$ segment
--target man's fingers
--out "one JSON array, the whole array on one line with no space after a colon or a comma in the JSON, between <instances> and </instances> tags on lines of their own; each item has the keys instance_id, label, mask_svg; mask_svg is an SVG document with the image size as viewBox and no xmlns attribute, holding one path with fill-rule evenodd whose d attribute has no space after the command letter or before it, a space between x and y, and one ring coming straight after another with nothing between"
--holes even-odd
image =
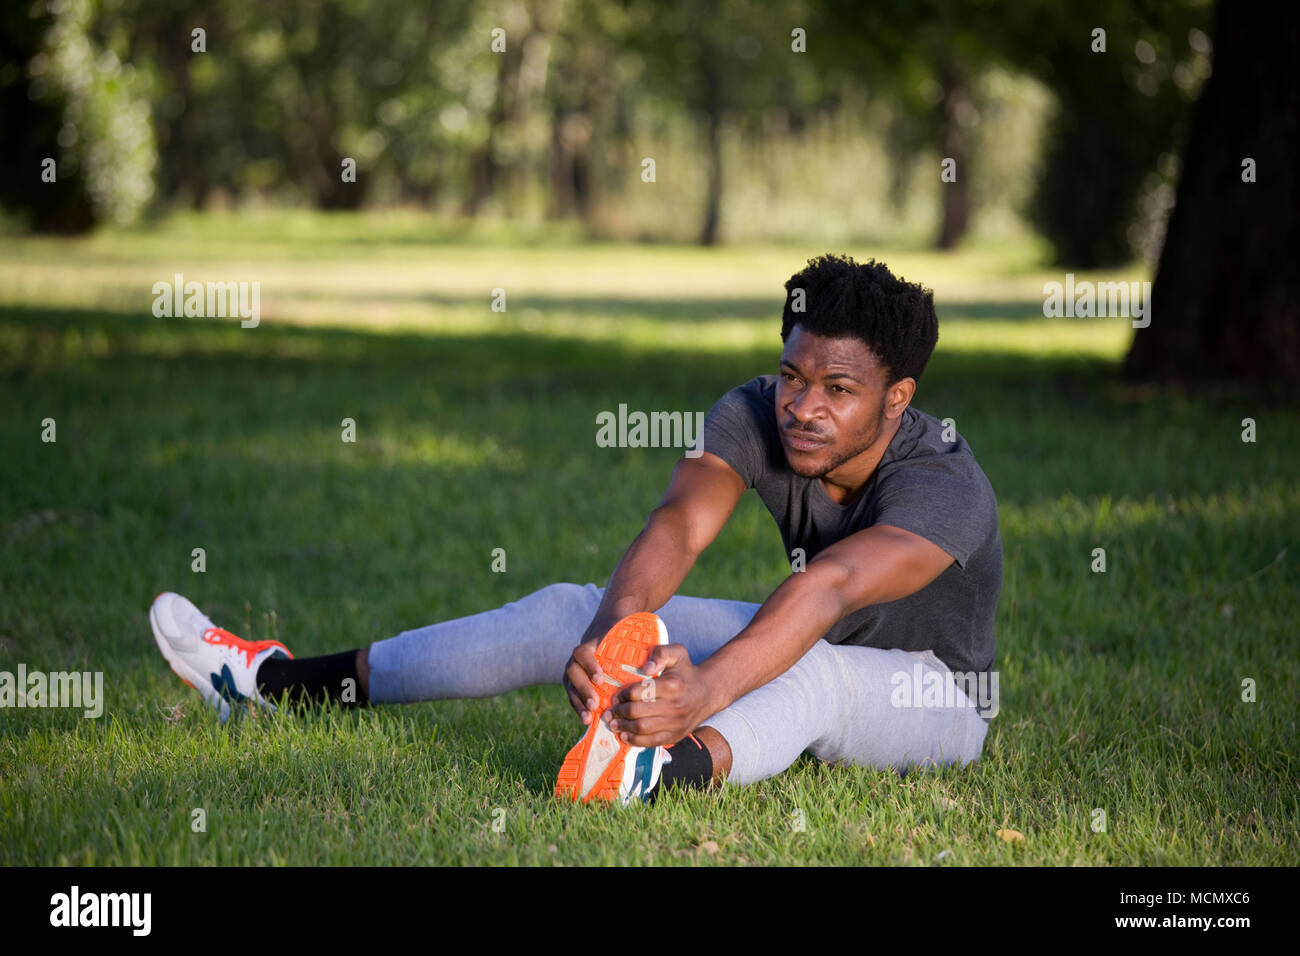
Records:
<instances>
[{"instance_id":1,"label":"man's fingers","mask_svg":"<svg viewBox=\"0 0 1300 956\"><path fill-rule=\"evenodd\" d=\"M685 646L678 644L669 644L654 647L642 671L649 676L659 676L666 670L683 662L690 664L690 659Z\"/></svg>"},{"instance_id":2,"label":"man's fingers","mask_svg":"<svg viewBox=\"0 0 1300 956\"><path fill-rule=\"evenodd\" d=\"M587 684L587 691L594 694L594 685L603 679L603 671L595 657L594 652L588 647L583 647L574 652L574 660L577 665L583 679Z\"/></svg>"},{"instance_id":3,"label":"man's fingers","mask_svg":"<svg viewBox=\"0 0 1300 956\"><path fill-rule=\"evenodd\" d=\"M574 686L571 680L566 688L570 704L585 724L590 722L591 712L596 707L596 698L594 693L585 696L580 689Z\"/></svg>"},{"instance_id":4,"label":"man's fingers","mask_svg":"<svg viewBox=\"0 0 1300 956\"><path fill-rule=\"evenodd\" d=\"M654 702L643 702L639 700L632 700L620 703L610 708L611 716L619 720L620 725L625 721L634 721L646 717L661 717L665 715L661 708L656 708Z\"/></svg>"},{"instance_id":5,"label":"man's fingers","mask_svg":"<svg viewBox=\"0 0 1300 956\"><path fill-rule=\"evenodd\" d=\"M646 701L654 701L671 693L672 687L671 680L660 681L659 678L648 678L642 681L627 684L611 698L611 704L616 705L623 703Z\"/></svg>"},{"instance_id":6,"label":"man's fingers","mask_svg":"<svg viewBox=\"0 0 1300 956\"><path fill-rule=\"evenodd\" d=\"M595 698L595 691L591 682L580 667L571 667L568 676L570 684L580 700L588 702Z\"/></svg>"},{"instance_id":7,"label":"man's fingers","mask_svg":"<svg viewBox=\"0 0 1300 956\"><path fill-rule=\"evenodd\" d=\"M589 722L589 714L585 703L574 693L570 692L568 696L571 706L585 723Z\"/></svg>"},{"instance_id":8,"label":"man's fingers","mask_svg":"<svg viewBox=\"0 0 1300 956\"><path fill-rule=\"evenodd\" d=\"M570 664L565 675L568 680L570 701L575 710L583 719L584 723L589 722L590 711L594 710L598 703L598 699L594 687L585 672L581 664L576 662Z\"/></svg>"},{"instance_id":9,"label":"man's fingers","mask_svg":"<svg viewBox=\"0 0 1300 956\"><path fill-rule=\"evenodd\" d=\"M591 682L596 682L603 679L603 671L595 655L594 647L589 644L578 645L573 654L573 660L577 662Z\"/></svg>"},{"instance_id":10,"label":"man's fingers","mask_svg":"<svg viewBox=\"0 0 1300 956\"><path fill-rule=\"evenodd\" d=\"M611 722L611 729L623 740L625 734L627 741L637 746L647 746L639 740L650 735L670 729L672 722L667 716L644 716L634 719L621 718Z\"/></svg>"},{"instance_id":11,"label":"man's fingers","mask_svg":"<svg viewBox=\"0 0 1300 956\"><path fill-rule=\"evenodd\" d=\"M686 736L686 732L676 731L669 728L640 734L627 733L626 741L633 746L646 747L665 746L670 748Z\"/></svg>"}]
</instances>

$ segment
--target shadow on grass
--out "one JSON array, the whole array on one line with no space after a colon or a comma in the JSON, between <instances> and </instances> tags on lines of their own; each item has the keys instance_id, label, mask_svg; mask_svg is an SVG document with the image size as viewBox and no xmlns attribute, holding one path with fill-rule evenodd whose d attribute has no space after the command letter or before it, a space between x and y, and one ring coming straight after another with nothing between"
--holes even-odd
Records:
<instances>
[{"instance_id":1,"label":"shadow on grass","mask_svg":"<svg viewBox=\"0 0 1300 956\"><path fill-rule=\"evenodd\" d=\"M158 319L90 311L52 311L0 308L0 384L28 418L77 408L86 428L138 432L147 424L220 442L229 456L267 437L285 442L285 458L305 467L318 449L303 438L335 426L345 415L390 429L407 441L431 429L470 448L491 439L547 461L552 453L589 458L594 469L605 459L593 447L595 413L626 403L631 409L706 410L729 388L776 369L780 340L775 328L771 348L701 347L698 352L593 339L510 332L470 335L267 325L242 330L234 320ZM1133 473L1185 465L1197 493L1229 486L1212 479L1232 473L1207 458L1225 437L1240 445L1238 432L1225 429L1244 415L1298 407L1295 399L1248 387L1215 387L1194 398L1177 389L1131 388L1119 381L1117 364L1089 356L1034 357L998 351L945 351L941 345L921 380L913 405L939 418L952 417L991 478L1000 474L1011 496L995 481L1000 501L1017 501L1018 474L1068 471L1071 462L1082 465L1058 493L1090 493L1133 488ZM12 415L0 427L12 445L31 429L25 415Z\"/></svg>"}]
</instances>

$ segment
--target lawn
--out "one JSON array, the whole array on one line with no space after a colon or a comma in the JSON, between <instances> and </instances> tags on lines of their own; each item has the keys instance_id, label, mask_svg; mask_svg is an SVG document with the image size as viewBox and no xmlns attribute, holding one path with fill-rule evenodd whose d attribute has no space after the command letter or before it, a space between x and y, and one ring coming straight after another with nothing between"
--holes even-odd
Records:
<instances>
[{"instance_id":1,"label":"lawn","mask_svg":"<svg viewBox=\"0 0 1300 956\"><path fill-rule=\"evenodd\" d=\"M609 246L440 231L418 219L228 215L73 241L0 238L0 670L103 671L107 703L99 720L61 709L0 709L0 864L1177 864L1293 864L1299 854L1296 739L1300 409L1294 399L1223 387L1196 394L1121 386L1116 368L1132 333L1126 319L1043 319L1042 282L1061 279L1032 244L981 245L951 257L916 249L851 248L935 289L941 339L913 404L958 424L998 494L1006 571L997 622L1001 704L977 764L917 774L826 767L806 756L783 775L749 787L678 795L632 811L558 804L550 795L558 762L583 730L558 686L530 688L499 698L249 717L222 727L165 665L150 636L146 609L159 590L178 590L244 638L280 637L299 657L354 647L436 620L485 610L558 580L603 583L667 482L673 450L598 448L595 415L619 407L705 411L724 390L776 367L783 282L820 248ZM789 570L774 524L751 494L682 587L683 593L761 601ZM262 323L152 317L150 285L180 272L189 280L260 280ZM1256 420L1257 442L1242 442L1242 419ZM342 419L356 421L356 443L341 441ZM493 549L505 548L507 572L492 572ZM490 310L494 288L506 290L507 311ZM40 440L45 418L55 419L57 442ZM192 549L202 547L207 571L192 572ZM1094 548L1105 548L1106 572L1092 571Z\"/></svg>"}]
</instances>

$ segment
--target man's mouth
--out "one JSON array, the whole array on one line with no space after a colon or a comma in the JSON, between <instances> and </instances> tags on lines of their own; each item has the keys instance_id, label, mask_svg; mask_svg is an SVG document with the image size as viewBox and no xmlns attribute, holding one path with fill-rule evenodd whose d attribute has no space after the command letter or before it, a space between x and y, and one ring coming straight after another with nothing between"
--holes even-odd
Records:
<instances>
[{"instance_id":1,"label":"man's mouth","mask_svg":"<svg viewBox=\"0 0 1300 956\"><path fill-rule=\"evenodd\" d=\"M813 451L825 445L826 441L812 433L789 430L783 430L783 435L788 445L797 451Z\"/></svg>"}]
</instances>

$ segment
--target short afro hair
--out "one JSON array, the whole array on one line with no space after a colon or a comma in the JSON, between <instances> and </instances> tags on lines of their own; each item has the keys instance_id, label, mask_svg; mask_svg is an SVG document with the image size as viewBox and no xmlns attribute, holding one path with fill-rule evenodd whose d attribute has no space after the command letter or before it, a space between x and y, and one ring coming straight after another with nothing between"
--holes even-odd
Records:
<instances>
[{"instance_id":1,"label":"short afro hair","mask_svg":"<svg viewBox=\"0 0 1300 956\"><path fill-rule=\"evenodd\" d=\"M858 338L870 348L886 371L888 385L910 376L918 382L938 340L938 326L932 291L894 276L882 262L856 263L851 257L826 254L809 260L807 267L787 280L781 339L785 342L796 323L810 333L833 338ZM797 289L803 289L802 311L791 310Z\"/></svg>"}]
</instances>

